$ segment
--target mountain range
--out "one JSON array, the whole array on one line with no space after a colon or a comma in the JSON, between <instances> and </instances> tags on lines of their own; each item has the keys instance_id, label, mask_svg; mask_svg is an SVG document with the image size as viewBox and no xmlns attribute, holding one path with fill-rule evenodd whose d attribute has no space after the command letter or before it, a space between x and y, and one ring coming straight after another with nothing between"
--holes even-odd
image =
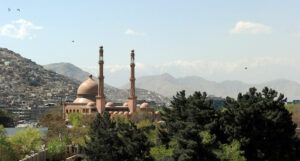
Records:
<instances>
[{"instance_id":1,"label":"mountain range","mask_svg":"<svg viewBox=\"0 0 300 161\"><path fill-rule=\"evenodd\" d=\"M250 87L255 87L259 90L265 87L269 87L274 89L283 94L287 97L289 101L296 99L300 99L300 84L297 82L284 79L280 79L274 80L268 82L256 84L250 84L239 81L233 80L229 80L221 82L210 81L198 76L191 76L176 78L171 75L167 73L159 75L144 76L136 79L136 87L138 88L148 90L144 92L150 91L154 92L163 96L170 98L175 95L177 91L185 90L188 95L196 91L204 91L213 96L218 97L223 97L223 98L227 96L235 98L237 97L238 93L242 92L243 93L247 92ZM50 64L45 67L63 75L69 76L75 79L79 80L75 74L68 74L71 73L78 72L77 75L87 75L87 72L85 72L79 68L69 63L57 63L54 65ZM128 89L129 85L130 84L126 84L120 87L122 89ZM55 68L48 68L55 66Z\"/></svg>"},{"instance_id":2,"label":"mountain range","mask_svg":"<svg viewBox=\"0 0 300 161\"><path fill-rule=\"evenodd\" d=\"M176 94L176 92L181 90L185 90L187 94L191 94L195 91L204 91L211 95L219 97L225 97L227 96L235 98L237 97L238 93L242 92L243 93L247 92L250 87L255 87L259 90L265 87L268 87L276 90L280 93L283 93L289 100L300 99L300 84L297 82L283 79L273 80L268 82L257 84L249 84L239 81L229 81L231 80L220 82L210 81L205 79L198 76L191 76L176 78L169 74L165 73L166 74L148 76L144 76L137 79L136 84L137 87L149 90L154 91L167 97L170 97ZM128 87L128 83L121 87L125 88Z\"/></svg>"}]
</instances>

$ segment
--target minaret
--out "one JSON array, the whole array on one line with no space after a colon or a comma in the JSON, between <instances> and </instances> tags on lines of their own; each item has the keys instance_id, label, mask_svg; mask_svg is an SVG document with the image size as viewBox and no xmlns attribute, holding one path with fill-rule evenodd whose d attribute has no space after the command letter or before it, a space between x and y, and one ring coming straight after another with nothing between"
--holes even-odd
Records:
<instances>
[{"instance_id":1,"label":"minaret","mask_svg":"<svg viewBox=\"0 0 300 161\"><path fill-rule=\"evenodd\" d=\"M100 114L104 113L105 109L105 104L104 87L104 83L103 66L104 62L103 57L103 48L101 45L99 52L99 69L98 86L98 95L96 97L96 105L97 109Z\"/></svg>"},{"instance_id":2,"label":"minaret","mask_svg":"<svg viewBox=\"0 0 300 161\"><path fill-rule=\"evenodd\" d=\"M135 94L135 64L134 60L135 62L135 57L134 50L132 50L131 53L131 61L130 66L131 70L130 75L131 73L130 78L130 95L128 99L128 106L130 113L132 113L136 111L136 100L137 98Z\"/></svg>"}]
</instances>

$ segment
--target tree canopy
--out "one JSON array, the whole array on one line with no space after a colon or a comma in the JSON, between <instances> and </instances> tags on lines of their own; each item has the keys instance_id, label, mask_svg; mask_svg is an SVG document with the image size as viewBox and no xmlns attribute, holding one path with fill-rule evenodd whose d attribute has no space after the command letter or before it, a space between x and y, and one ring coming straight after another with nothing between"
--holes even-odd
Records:
<instances>
[{"instance_id":1,"label":"tree canopy","mask_svg":"<svg viewBox=\"0 0 300 161\"><path fill-rule=\"evenodd\" d=\"M268 88L264 88L261 93L254 88L250 88L247 93L238 95L237 100L231 98L227 98L223 112L222 111L220 121L221 130L224 132L222 140L230 142L234 140L239 140L241 147L245 152L245 157L249 160L257 160L255 161L266 160L278 161L287 160L292 161L297 159L296 155L297 145L297 141L295 137L295 131L296 125L293 123L291 115L285 108L286 99L283 94L278 95L276 91Z\"/></svg>"},{"instance_id":2,"label":"tree canopy","mask_svg":"<svg viewBox=\"0 0 300 161\"><path fill-rule=\"evenodd\" d=\"M89 135L90 139L87 141L86 152L88 158L92 161L112 161L119 160L128 161L153 160L149 153L151 145L143 131L139 129L130 121L125 122L123 121L117 121L110 118L109 114L106 111L103 115L97 114L96 118L92 124L91 129Z\"/></svg>"}]
</instances>

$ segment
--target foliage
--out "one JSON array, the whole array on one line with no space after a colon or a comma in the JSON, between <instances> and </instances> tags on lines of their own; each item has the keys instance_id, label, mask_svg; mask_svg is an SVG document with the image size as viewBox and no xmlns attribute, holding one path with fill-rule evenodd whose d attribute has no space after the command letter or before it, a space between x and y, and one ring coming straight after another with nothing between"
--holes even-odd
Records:
<instances>
[{"instance_id":1,"label":"foliage","mask_svg":"<svg viewBox=\"0 0 300 161\"><path fill-rule=\"evenodd\" d=\"M291 114L286 110L285 106L286 100L282 94L278 95L276 91L265 87L260 94L255 88L250 88L246 94L239 94L237 100L231 98L227 98L220 120L221 122L221 130L225 132L222 137L222 140L229 143L235 140L239 142L247 160L263 161L266 160L279 161L286 160L293 161L298 159L296 155L297 148L297 144L295 136L295 125L292 121Z\"/></svg>"},{"instance_id":2,"label":"foliage","mask_svg":"<svg viewBox=\"0 0 300 161\"><path fill-rule=\"evenodd\" d=\"M38 129L30 128L26 128L26 129L19 131L13 136L10 137L9 140L16 154L19 159L25 157L25 155L28 155L41 149L41 134Z\"/></svg>"},{"instance_id":3,"label":"foliage","mask_svg":"<svg viewBox=\"0 0 300 161\"><path fill-rule=\"evenodd\" d=\"M196 125L192 123L187 123L185 128L179 131L179 136L178 134L177 140L178 144L173 153L173 157L175 160L182 161L214 161L218 160L215 155L211 150L210 148L203 144L203 140L199 134L199 130L197 130Z\"/></svg>"},{"instance_id":4,"label":"foliage","mask_svg":"<svg viewBox=\"0 0 300 161\"><path fill-rule=\"evenodd\" d=\"M130 119L132 122L137 123L143 120L147 120L154 121L155 117L152 116L154 115L146 111L143 111L139 109L137 109L137 111L131 115Z\"/></svg>"},{"instance_id":5,"label":"foliage","mask_svg":"<svg viewBox=\"0 0 300 161\"><path fill-rule=\"evenodd\" d=\"M173 97L171 104L172 108L164 108L162 112L162 118L166 123L166 129L164 128L159 129L159 137L162 143L163 143L168 147L167 142L172 138L176 138L177 145L173 152L172 156L174 160L189 161L211 161L218 160L212 150L216 143L212 139L212 137L210 141L207 137L203 139L204 135L200 136L202 131L212 131L217 128L217 115L215 110L212 106L212 102L207 97L206 93L195 92L195 93L187 98L185 95L185 91L177 92L177 95Z\"/></svg>"},{"instance_id":6,"label":"foliage","mask_svg":"<svg viewBox=\"0 0 300 161\"><path fill-rule=\"evenodd\" d=\"M222 161L246 161L245 157L243 156L244 152L241 150L240 149L240 143L237 141L235 140L229 144L221 144L220 146L220 150L217 152L216 152L218 156L221 160Z\"/></svg>"},{"instance_id":7,"label":"foliage","mask_svg":"<svg viewBox=\"0 0 300 161\"><path fill-rule=\"evenodd\" d=\"M85 141L88 134L89 129L85 127L75 127L68 129L67 136L67 141L66 141L68 144L77 145L85 146Z\"/></svg>"},{"instance_id":8,"label":"foliage","mask_svg":"<svg viewBox=\"0 0 300 161\"><path fill-rule=\"evenodd\" d=\"M66 143L60 139L59 138L55 138L51 140L50 140L47 145L47 150L48 148L47 153L48 157L52 160L61 160L65 153L66 147Z\"/></svg>"},{"instance_id":9,"label":"foliage","mask_svg":"<svg viewBox=\"0 0 300 161\"><path fill-rule=\"evenodd\" d=\"M78 127L83 125L83 114L81 113L70 113L68 116L68 117L70 124L74 127Z\"/></svg>"},{"instance_id":10,"label":"foliage","mask_svg":"<svg viewBox=\"0 0 300 161\"><path fill-rule=\"evenodd\" d=\"M8 141L6 136L6 132L3 126L1 124L0 126L0 161L6 161L10 160L11 161L17 160L17 159L12 148L10 143Z\"/></svg>"},{"instance_id":11,"label":"foliage","mask_svg":"<svg viewBox=\"0 0 300 161\"><path fill-rule=\"evenodd\" d=\"M146 136L142 130L137 128L133 123L129 121L128 123L113 121L115 120L111 120L109 115L106 111L103 115L97 114L96 118L92 124L90 133L89 137L91 138L87 141L86 152L88 158L92 161L110 161L121 160L126 161L145 160L152 160L149 152L151 145Z\"/></svg>"},{"instance_id":12,"label":"foliage","mask_svg":"<svg viewBox=\"0 0 300 161\"><path fill-rule=\"evenodd\" d=\"M157 146L156 146L152 148L151 147L150 153L153 158L157 161L163 160L163 159L167 157L171 157L173 154L173 150L175 149L171 148L167 148L163 145L159 145Z\"/></svg>"},{"instance_id":13,"label":"foliage","mask_svg":"<svg viewBox=\"0 0 300 161\"><path fill-rule=\"evenodd\" d=\"M66 137L67 133L67 129L65 125L65 121L63 117L62 118L61 109L59 106L59 108L51 109L53 110L49 111L42 116L39 120L39 124L44 127L47 127L48 129L47 135L47 139L55 138L58 137L62 137L60 138Z\"/></svg>"}]
</instances>

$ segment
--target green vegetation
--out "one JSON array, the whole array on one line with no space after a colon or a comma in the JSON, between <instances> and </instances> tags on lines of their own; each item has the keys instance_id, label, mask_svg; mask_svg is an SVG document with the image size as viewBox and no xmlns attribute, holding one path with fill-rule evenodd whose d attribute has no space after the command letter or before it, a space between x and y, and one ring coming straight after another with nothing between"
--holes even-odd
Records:
<instances>
[{"instance_id":1,"label":"green vegetation","mask_svg":"<svg viewBox=\"0 0 300 161\"><path fill-rule=\"evenodd\" d=\"M58 160L63 156L66 145L75 144L84 147L89 161L113 160L144 161L152 160L161 161L244 161L248 160L261 161L284 161L282 160L295 161L300 160L300 155L296 153L300 150L300 144L298 140L295 136L295 125L292 120L291 113L297 111L299 107L290 105L285 105L286 101L283 95L278 95L276 91L266 88L259 92L255 88L251 88L247 93L238 95L237 99L227 97L224 106L220 109L213 108L211 100L208 99L206 93L196 92L190 96L186 96L184 91L178 92L173 98L171 102L171 108L161 108L161 121L155 122L148 113L144 113L139 111L130 119L122 116L110 118L109 113L99 114L95 118L91 116L87 117L78 113L70 114L68 118L72 128L67 128L64 120L59 112L52 111L41 117L40 124L49 128L49 132L46 140L50 160ZM10 152L5 156L11 160L15 156L19 157L25 155L31 151L36 151L41 144L39 135L32 129L7 139L0 126L0 147L2 151ZM20 149L17 154L14 149ZM29 139L28 135L33 136ZM20 147L21 144L26 146Z\"/></svg>"},{"instance_id":2,"label":"green vegetation","mask_svg":"<svg viewBox=\"0 0 300 161\"><path fill-rule=\"evenodd\" d=\"M27 155L37 152L41 149L41 142L42 144L41 138L41 134L38 129L30 128L26 128L26 129L19 131L13 136L10 137L9 140L14 150L14 151L19 159L23 158Z\"/></svg>"},{"instance_id":3,"label":"green vegetation","mask_svg":"<svg viewBox=\"0 0 300 161\"><path fill-rule=\"evenodd\" d=\"M7 136L3 127L4 126L0 126L0 161L15 161L19 160L23 158L27 155L31 155L32 153L37 152L41 149L41 145L42 141L40 132L36 129L32 128L27 128L23 130L19 131L14 135L10 137L7 137Z\"/></svg>"},{"instance_id":4,"label":"green vegetation","mask_svg":"<svg viewBox=\"0 0 300 161\"><path fill-rule=\"evenodd\" d=\"M48 142L47 148L48 148L47 154L49 159L52 160L59 160L64 157L61 156L64 156L66 148L66 143L62 140L58 138L55 138L53 139Z\"/></svg>"},{"instance_id":5,"label":"green vegetation","mask_svg":"<svg viewBox=\"0 0 300 161\"><path fill-rule=\"evenodd\" d=\"M78 127L82 126L83 120L83 115L80 113L70 113L68 116L69 121L72 126L74 127Z\"/></svg>"},{"instance_id":6,"label":"green vegetation","mask_svg":"<svg viewBox=\"0 0 300 161\"><path fill-rule=\"evenodd\" d=\"M286 100L283 95L278 95L276 91L267 88L263 89L261 93L257 92L255 88L251 88L246 94L239 94L237 100L229 98L226 99L225 108L224 112L221 113L220 122L222 126L221 128L222 134L222 141L229 142L236 140L240 143L242 151L244 149L246 160L288 160L290 161L297 160L296 150L298 145L295 135L295 130L296 126L292 121L291 115L285 108L285 102Z\"/></svg>"},{"instance_id":7,"label":"green vegetation","mask_svg":"<svg viewBox=\"0 0 300 161\"><path fill-rule=\"evenodd\" d=\"M145 161L149 160L153 160L149 153L151 145L143 131L137 128L131 121L127 122L120 121L116 121L110 118L109 114L107 112L102 116L98 114L94 122L92 123L90 133L90 138L87 143L86 149L86 153L88 157L91 161L113 161L117 160L130 161L137 161L141 160Z\"/></svg>"},{"instance_id":8,"label":"green vegetation","mask_svg":"<svg viewBox=\"0 0 300 161\"><path fill-rule=\"evenodd\" d=\"M11 145L7 138L5 130L3 126L1 124L0 127L0 161L6 161L10 160L12 161L17 160L17 157L15 155Z\"/></svg>"}]
</instances>

